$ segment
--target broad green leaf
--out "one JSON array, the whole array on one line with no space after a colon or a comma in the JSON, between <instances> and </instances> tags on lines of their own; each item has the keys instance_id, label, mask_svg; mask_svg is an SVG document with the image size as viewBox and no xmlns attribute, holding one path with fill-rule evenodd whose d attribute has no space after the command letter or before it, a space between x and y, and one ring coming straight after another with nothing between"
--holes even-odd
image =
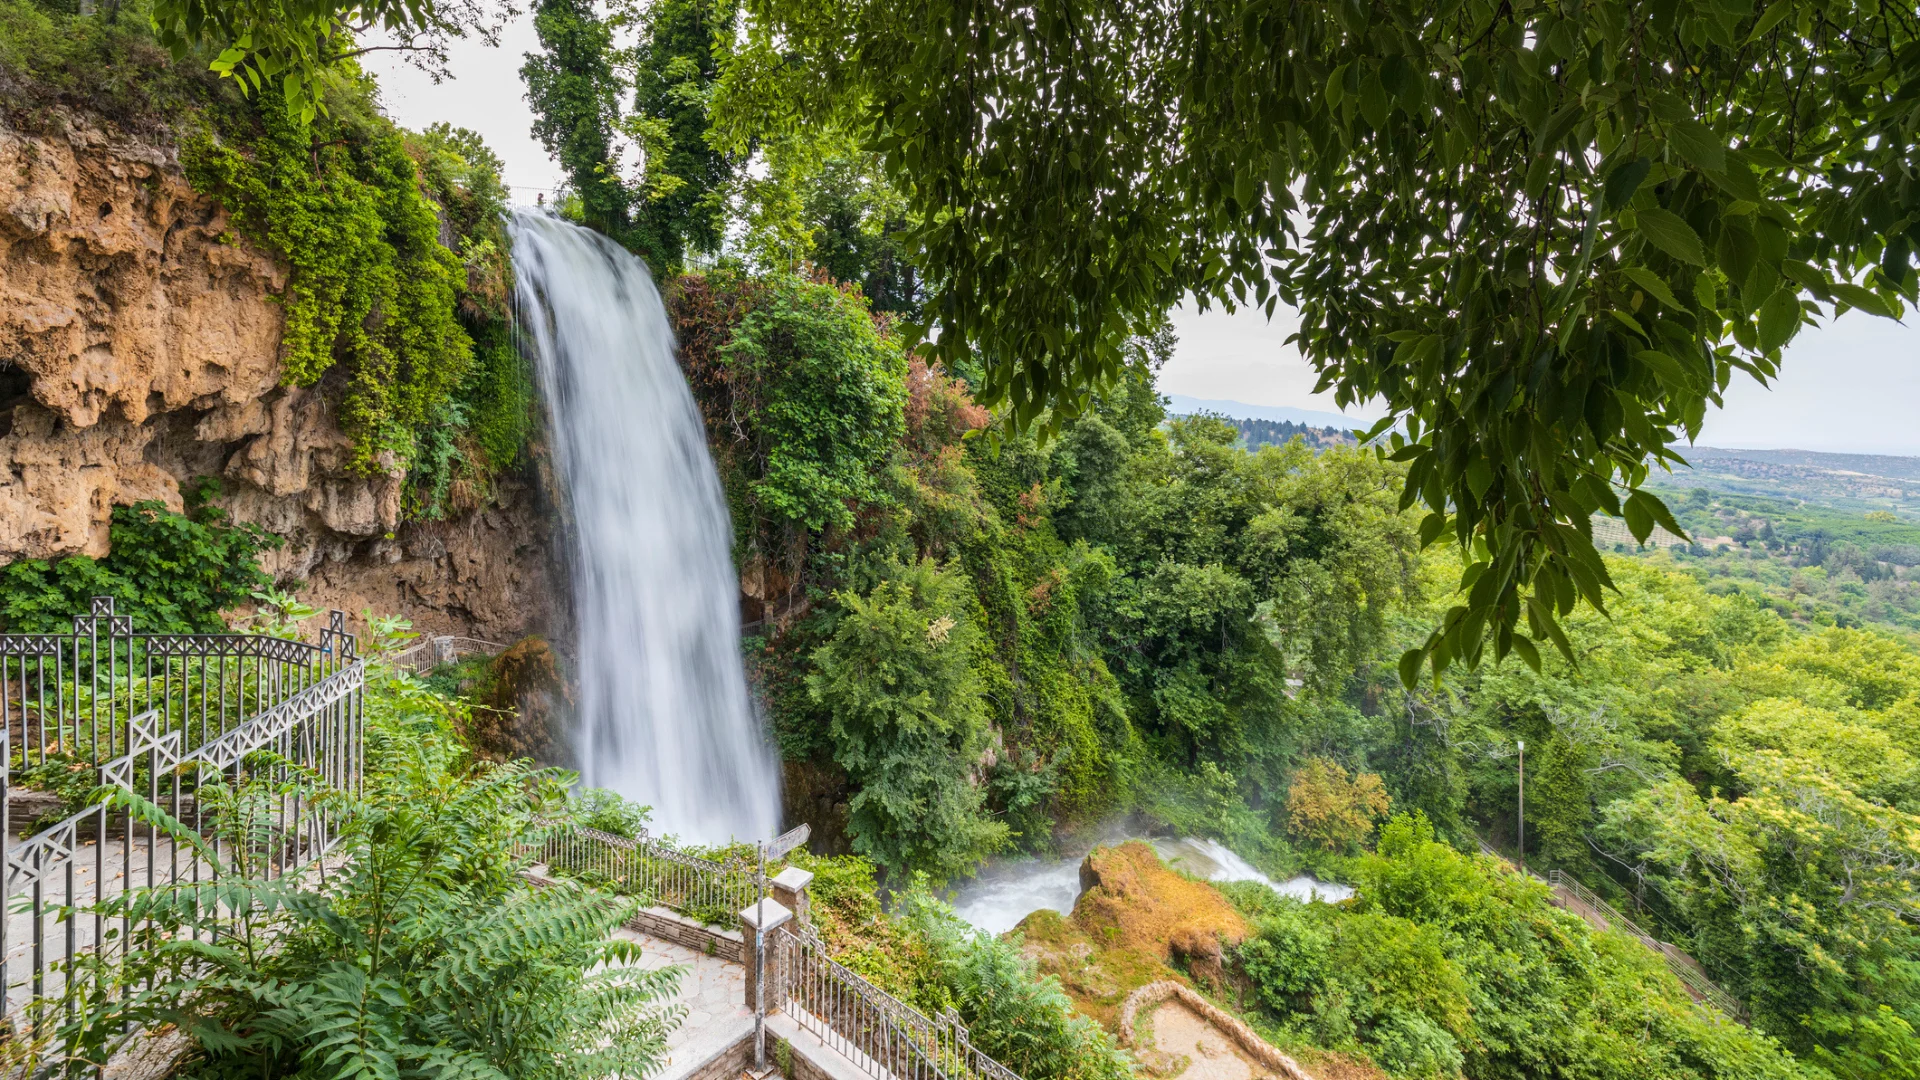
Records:
<instances>
[{"instance_id":1,"label":"broad green leaf","mask_svg":"<svg viewBox=\"0 0 1920 1080\"><path fill-rule=\"evenodd\" d=\"M1626 206L1648 174L1652 166L1651 159L1643 157L1616 166L1605 181L1605 205L1611 211L1617 211Z\"/></svg>"},{"instance_id":2,"label":"broad green leaf","mask_svg":"<svg viewBox=\"0 0 1920 1080\"><path fill-rule=\"evenodd\" d=\"M1636 491L1630 493L1623 507L1625 520L1630 532L1638 543L1644 544L1650 535L1654 526L1653 516L1640 497L1641 493Z\"/></svg>"},{"instance_id":3,"label":"broad green leaf","mask_svg":"<svg viewBox=\"0 0 1920 1080\"><path fill-rule=\"evenodd\" d=\"M1684 385L1689 381L1685 371L1677 361L1663 352L1656 350L1641 350L1635 354L1637 359L1651 367L1666 382Z\"/></svg>"},{"instance_id":4,"label":"broad green leaf","mask_svg":"<svg viewBox=\"0 0 1920 1080\"><path fill-rule=\"evenodd\" d=\"M1887 318L1895 318L1894 314L1883 299L1872 291L1858 285L1846 282L1834 282L1830 287L1835 298L1853 307L1872 314Z\"/></svg>"},{"instance_id":5,"label":"broad green leaf","mask_svg":"<svg viewBox=\"0 0 1920 1080\"><path fill-rule=\"evenodd\" d=\"M1725 142L1703 123L1690 118L1671 123L1667 133L1669 145L1685 160L1696 168L1711 174L1722 171L1726 166Z\"/></svg>"},{"instance_id":6,"label":"broad green leaf","mask_svg":"<svg viewBox=\"0 0 1920 1080\"><path fill-rule=\"evenodd\" d=\"M1514 652L1518 654L1526 665L1537 674L1542 670L1542 661L1539 653L1535 645L1525 637L1516 634L1513 638L1511 644Z\"/></svg>"},{"instance_id":7,"label":"broad green leaf","mask_svg":"<svg viewBox=\"0 0 1920 1080\"><path fill-rule=\"evenodd\" d=\"M1398 662L1398 669L1402 685L1409 690L1417 689L1420 682L1420 672L1425 659L1425 650L1420 648L1406 650Z\"/></svg>"},{"instance_id":8,"label":"broad green leaf","mask_svg":"<svg viewBox=\"0 0 1920 1080\"><path fill-rule=\"evenodd\" d=\"M1761 305L1758 315L1759 346L1761 351L1770 353L1784 346L1794 335L1801 323L1802 309L1795 289L1790 286L1781 286Z\"/></svg>"},{"instance_id":9,"label":"broad green leaf","mask_svg":"<svg viewBox=\"0 0 1920 1080\"><path fill-rule=\"evenodd\" d=\"M1766 34L1788 17L1794 13L1795 7L1792 0L1776 0L1763 11L1746 39L1750 42L1757 40Z\"/></svg>"},{"instance_id":10,"label":"broad green leaf","mask_svg":"<svg viewBox=\"0 0 1920 1080\"><path fill-rule=\"evenodd\" d=\"M1739 200L1757 205L1766 200L1757 180L1749 168L1741 162L1728 158L1725 169L1710 170L1706 173L1724 190Z\"/></svg>"},{"instance_id":11,"label":"broad green leaf","mask_svg":"<svg viewBox=\"0 0 1920 1080\"><path fill-rule=\"evenodd\" d=\"M1630 314L1614 308L1608 312L1613 318L1635 334L1642 337L1647 337L1646 332L1638 321Z\"/></svg>"},{"instance_id":12,"label":"broad green leaf","mask_svg":"<svg viewBox=\"0 0 1920 1080\"><path fill-rule=\"evenodd\" d=\"M1566 105L1549 117L1538 133L1534 143L1534 150L1536 154L1546 153L1557 147L1560 142L1578 123L1584 114L1584 105L1577 100Z\"/></svg>"},{"instance_id":13,"label":"broad green leaf","mask_svg":"<svg viewBox=\"0 0 1920 1080\"><path fill-rule=\"evenodd\" d=\"M1647 208L1637 212L1637 228L1649 242L1672 257L1695 266L1705 266L1705 260L1699 235L1683 219L1667 210L1656 208Z\"/></svg>"},{"instance_id":14,"label":"broad green leaf","mask_svg":"<svg viewBox=\"0 0 1920 1080\"><path fill-rule=\"evenodd\" d=\"M1668 308L1675 311L1684 310L1681 304L1664 281L1650 271L1642 267L1624 267L1621 272L1635 284Z\"/></svg>"}]
</instances>

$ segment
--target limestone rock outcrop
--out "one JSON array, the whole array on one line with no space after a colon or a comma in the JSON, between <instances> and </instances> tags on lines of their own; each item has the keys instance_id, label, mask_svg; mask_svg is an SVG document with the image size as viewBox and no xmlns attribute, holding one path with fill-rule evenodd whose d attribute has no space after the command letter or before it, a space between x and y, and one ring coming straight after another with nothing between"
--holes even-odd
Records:
<instances>
[{"instance_id":1,"label":"limestone rock outcrop","mask_svg":"<svg viewBox=\"0 0 1920 1080\"><path fill-rule=\"evenodd\" d=\"M210 475L222 479L220 506L287 539L266 566L284 581L303 581L313 602L409 613L425 628L510 640L556 619L556 589L538 485L507 481L492 507L447 523L402 523L403 470L390 460L371 477L348 469L351 444L334 417L326 387L282 387L280 349L284 312L275 300L287 273L275 259L240 238L223 207L191 189L169 144L135 139L70 113L47 130L21 131L0 118L0 519L0 561L107 553L112 507L155 498L178 510L183 486Z\"/></svg>"}]
</instances>

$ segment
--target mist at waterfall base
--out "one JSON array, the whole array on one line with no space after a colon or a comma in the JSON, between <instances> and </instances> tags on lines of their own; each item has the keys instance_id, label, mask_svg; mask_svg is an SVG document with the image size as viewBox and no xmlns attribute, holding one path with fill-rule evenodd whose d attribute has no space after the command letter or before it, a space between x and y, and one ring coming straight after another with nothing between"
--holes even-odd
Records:
<instances>
[{"instance_id":1,"label":"mist at waterfall base","mask_svg":"<svg viewBox=\"0 0 1920 1080\"><path fill-rule=\"evenodd\" d=\"M578 717L570 747L585 786L607 788L652 807L652 831L707 844L772 837L780 824L779 782L774 753L752 708L739 649L738 585L730 555L732 531L722 486L709 454L702 419L677 363L666 311L644 263L603 236L538 211L516 210L511 223L517 318L547 405L555 461L570 517L570 567L577 635Z\"/></svg>"},{"instance_id":2,"label":"mist at waterfall base","mask_svg":"<svg viewBox=\"0 0 1920 1080\"><path fill-rule=\"evenodd\" d=\"M1079 869L1085 854L1072 858L1008 860L983 872L979 878L959 888L952 903L958 917L976 928L997 935L1009 930L1034 911L1045 909L1070 914L1080 892ZM1320 900L1334 903L1354 895L1350 887L1301 875L1277 883L1219 842L1201 838L1166 839L1116 835L1101 840L1102 844L1115 844L1131 839L1146 839L1169 866L1210 881L1259 881L1285 896L1305 901Z\"/></svg>"}]
</instances>

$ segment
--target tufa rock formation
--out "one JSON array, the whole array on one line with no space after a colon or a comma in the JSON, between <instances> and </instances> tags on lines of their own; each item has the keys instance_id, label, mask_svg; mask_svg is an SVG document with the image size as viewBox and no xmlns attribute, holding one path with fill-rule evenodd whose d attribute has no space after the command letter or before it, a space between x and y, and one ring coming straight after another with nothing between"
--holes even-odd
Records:
<instances>
[{"instance_id":1,"label":"tufa rock formation","mask_svg":"<svg viewBox=\"0 0 1920 1080\"><path fill-rule=\"evenodd\" d=\"M279 349L284 316L273 297L287 282L284 267L236 236L223 208L191 189L170 146L122 136L69 114L51 133L0 127L0 329L0 542L0 566L16 558L106 554L112 507L151 499L180 510L182 485L208 475L223 481L217 505L288 539L264 564L282 581L304 581L310 602L357 611L407 612L423 630L510 640L563 619L539 489L531 482L504 479L493 506L447 522L402 524L403 471L394 463L372 477L347 471L349 441L334 418L328 387L282 387Z\"/></svg>"}]
</instances>

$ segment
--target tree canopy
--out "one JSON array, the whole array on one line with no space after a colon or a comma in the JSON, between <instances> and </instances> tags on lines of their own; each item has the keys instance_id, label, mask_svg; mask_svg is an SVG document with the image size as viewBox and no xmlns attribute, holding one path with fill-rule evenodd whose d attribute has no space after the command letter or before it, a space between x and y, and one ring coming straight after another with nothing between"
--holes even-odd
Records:
<instances>
[{"instance_id":1,"label":"tree canopy","mask_svg":"<svg viewBox=\"0 0 1920 1080\"><path fill-rule=\"evenodd\" d=\"M1559 623L1580 601L1603 607L1611 580L1591 541L1591 513L1622 515L1637 536L1673 520L1642 482L1673 461L1736 376L1774 377L1782 349L1807 322L1851 309L1896 316L1915 296L1914 249L1920 235L1914 132L1920 121L1920 19L1911 5L1823 0L1622 2L1184 0L1181 4L943 3L904 8L871 0L752 0L748 38L726 74L728 107L857 133L881 154L918 224L931 351L955 370L982 370L981 402L1009 406L1016 424L1053 424L1087 409L1094 387L1118 374L1125 340L1189 293L1201 303L1299 309L1298 348L1343 405L1379 398L1398 423L1388 448L1409 466L1402 503L1424 505L1423 541L1451 534L1466 553L1460 600L1402 664L1403 678L1511 652L1537 664L1537 641L1569 649Z\"/></svg>"}]
</instances>

